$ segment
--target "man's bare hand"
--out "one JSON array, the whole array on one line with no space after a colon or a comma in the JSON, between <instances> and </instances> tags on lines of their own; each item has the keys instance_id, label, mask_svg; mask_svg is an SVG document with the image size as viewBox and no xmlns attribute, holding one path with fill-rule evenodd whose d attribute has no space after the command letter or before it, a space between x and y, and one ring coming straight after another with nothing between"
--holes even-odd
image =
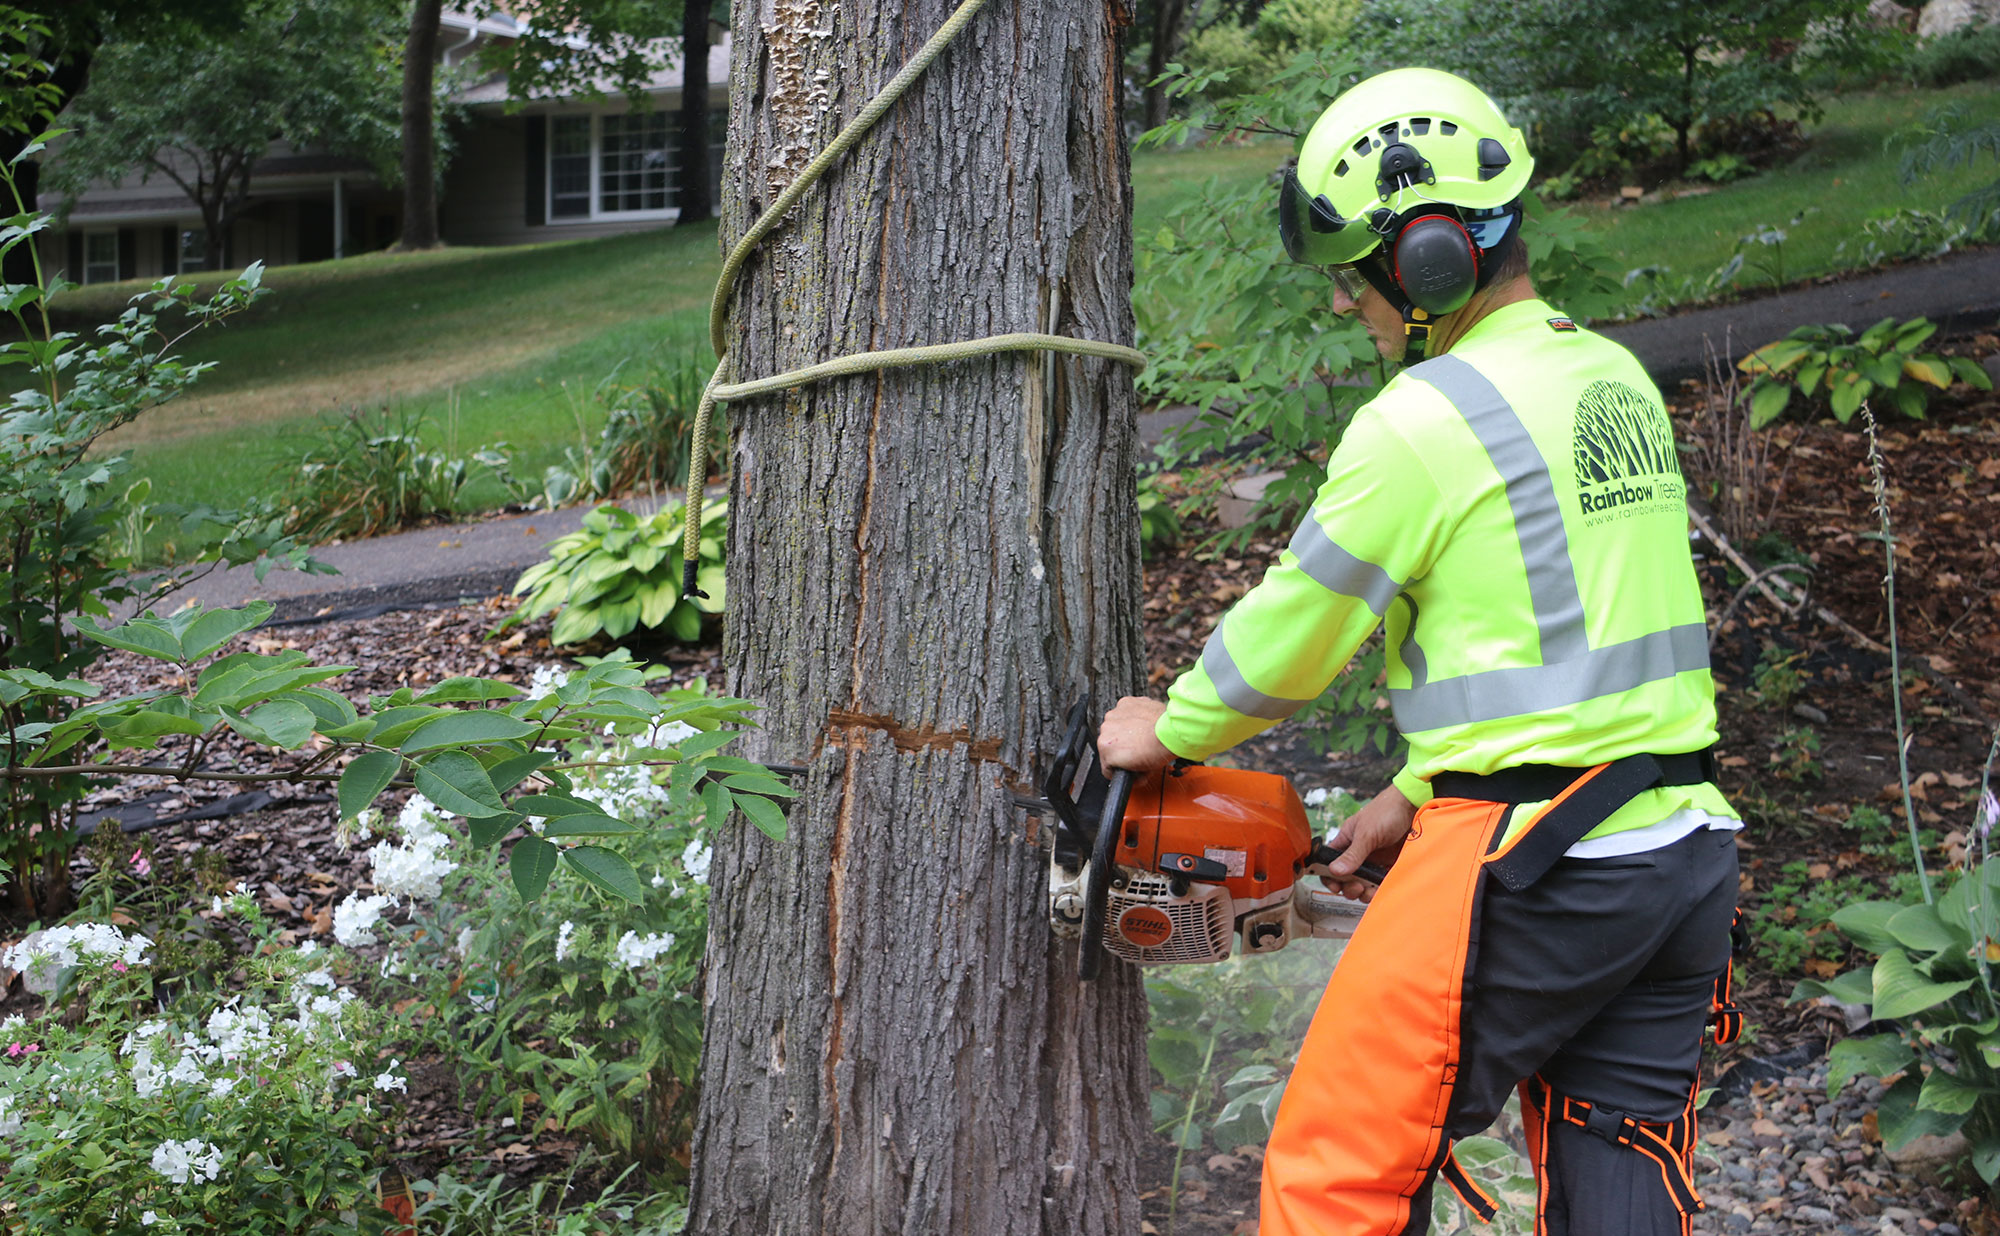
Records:
<instances>
[{"instance_id":1,"label":"man's bare hand","mask_svg":"<svg viewBox=\"0 0 2000 1236\"><path fill-rule=\"evenodd\" d=\"M1343 852L1328 867L1329 875L1322 876L1322 882L1343 896L1364 901L1372 900L1377 887L1352 875L1364 861L1372 860L1384 867L1393 864L1413 826L1417 808L1393 784L1373 798L1345 822L1328 843Z\"/></svg>"},{"instance_id":2,"label":"man's bare hand","mask_svg":"<svg viewBox=\"0 0 2000 1236\"><path fill-rule=\"evenodd\" d=\"M1174 754L1160 742L1155 733L1156 724L1167 708L1164 703L1141 697L1124 697L1105 717L1098 734L1099 761L1106 769L1123 769L1143 773L1166 767L1175 759Z\"/></svg>"}]
</instances>

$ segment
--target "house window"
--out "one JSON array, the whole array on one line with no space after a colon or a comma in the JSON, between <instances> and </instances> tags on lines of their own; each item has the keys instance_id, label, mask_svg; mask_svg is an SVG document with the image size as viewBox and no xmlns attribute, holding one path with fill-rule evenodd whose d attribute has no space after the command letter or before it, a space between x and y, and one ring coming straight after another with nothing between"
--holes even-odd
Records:
<instances>
[{"instance_id":1,"label":"house window","mask_svg":"<svg viewBox=\"0 0 2000 1236\"><path fill-rule=\"evenodd\" d=\"M548 147L548 218L551 222L660 217L671 213L674 186L673 117L661 110L644 113L555 117L550 120Z\"/></svg>"},{"instance_id":2,"label":"house window","mask_svg":"<svg viewBox=\"0 0 2000 1236\"><path fill-rule=\"evenodd\" d=\"M183 273L204 270L207 256L205 231L198 229L183 229L178 232L178 270Z\"/></svg>"},{"instance_id":3,"label":"house window","mask_svg":"<svg viewBox=\"0 0 2000 1236\"><path fill-rule=\"evenodd\" d=\"M119 253L118 236L115 231L96 231L84 233L84 261L83 282L87 284L118 281L119 275Z\"/></svg>"}]
</instances>

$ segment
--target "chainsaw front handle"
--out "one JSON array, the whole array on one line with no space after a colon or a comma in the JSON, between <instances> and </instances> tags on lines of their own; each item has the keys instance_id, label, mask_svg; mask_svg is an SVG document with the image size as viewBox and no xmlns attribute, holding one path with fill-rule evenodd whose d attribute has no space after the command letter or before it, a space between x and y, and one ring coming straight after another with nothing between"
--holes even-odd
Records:
<instances>
[{"instance_id":1,"label":"chainsaw front handle","mask_svg":"<svg viewBox=\"0 0 2000 1236\"><path fill-rule=\"evenodd\" d=\"M1328 865L1346 851L1344 847L1337 849L1322 842L1306 857L1306 871L1310 874L1338 879L1328 869ZM1386 880L1388 873L1386 868L1371 862L1363 862L1351 875L1378 887Z\"/></svg>"},{"instance_id":2,"label":"chainsaw front handle","mask_svg":"<svg viewBox=\"0 0 2000 1236\"><path fill-rule=\"evenodd\" d=\"M1101 966L1106 909L1116 843L1136 780L1136 774L1126 769L1111 769L1110 786L1093 841L1087 871L1078 964L1078 978L1087 981L1096 979Z\"/></svg>"}]
</instances>

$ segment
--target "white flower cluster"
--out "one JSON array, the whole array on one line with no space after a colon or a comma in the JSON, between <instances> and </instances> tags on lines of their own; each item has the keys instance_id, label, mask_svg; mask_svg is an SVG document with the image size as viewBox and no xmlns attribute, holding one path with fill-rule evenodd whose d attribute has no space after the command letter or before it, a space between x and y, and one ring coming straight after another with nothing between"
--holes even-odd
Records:
<instances>
[{"instance_id":1,"label":"white flower cluster","mask_svg":"<svg viewBox=\"0 0 2000 1236\"><path fill-rule=\"evenodd\" d=\"M392 898L435 899L442 893L442 878L458 867L456 863L442 856L451 839L440 827L444 814L422 794L413 794L398 817L399 842L384 841L375 846L370 855L377 891Z\"/></svg>"},{"instance_id":2,"label":"white flower cluster","mask_svg":"<svg viewBox=\"0 0 2000 1236\"><path fill-rule=\"evenodd\" d=\"M622 819L641 820L660 813L669 800L668 790L656 780L652 768L640 765L624 765L594 769L593 781L575 786L575 797L597 806L607 814ZM606 758L621 758L625 749L614 747Z\"/></svg>"},{"instance_id":3,"label":"white flower cluster","mask_svg":"<svg viewBox=\"0 0 2000 1236\"><path fill-rule=\"evenodd\" d=\"M183 1141L168 1140L156 1147L151 1158L151 1166L176 1185L184 1185L194 1181L205 1182L213 1180L220 1174L223 1163L220 1148L199 1139L188 1139Z\"/></svg>"},{"instance_id":4,"label":"white flower cluster","mask_svg":"<svg viewBox=\"0 0 2000 1236\"><path fill-rule=\"evenodd\" d=\"M372 929L379 922L384 911L393 904L393 899L383 895L363 896L357 892L350 892L335 909L333 933L337 942L350 948L377 943L377 938Z\"/></svg>"},{"instance_id":5,"label":"white flower cluster","mask_svg":"<svg viewBox=\"0 0 2000 1236\"><path fill-rule=\"evenodd\" d=\"M673 947L675 940L674 933L650 933L642 938L632 931L627 930L615 945L616 960L629 969L636 969L650 962Z\"/></svg>"},{"instance_id":6,"label":"white flower cluster","mask_svg":"<svg viewBox=\"0 0 2000 1236\"><path fill-rule=\"evenodd\" d=\"M53 927L36 933L0 954L0 964L28 975L33 982L48 982L63 970L84 963L143 965L152 940L140 933L127 937L115 926L107 924L76 924Z\"/></svg>"},{"instance_id":7,"label":"white flower cluster","mask_svg":"<svg viewBox=\"0 0 2000 1236\"><path fill-rule=\"evenodd\" d=\"M254 1074L263 1075L296 1059L316 1043L338 1041L346 1036L346 1013L357 998L352 990L339 986L329 972L316 969L293 982L288 994L297 1012L293 1016L275 1019L267 1009L233 1003L213 1011L201 1029L180 1031L159 1018L141 1024L125 1037L120 1050L129 1063L131 1080L136 1096L147 1100L173 1088L204 1090L211 1101L226 1098Z\"/></svg>"},{"instance_id":8,"label":"white flower cluster","mask_svg":"<svg viewBox=\"0 0 2000 1236\"><path fill-rule=\"evenodd\" d=\"M689 878L697 884L706 886L713 856L712 848L698 838L689 842L681 856L681 863Z\"/></svg>"},{"instance_id":9,"label":"white flower cluster","mask_svg":"<svg viewBox=\"0 0 2000 1236\"><path fill-rule=\"evenodd\" d=\"M525 694L529 700L544 698L567 684L569 677L567 670L557 666L544 665L535 667Z\"/></svg>"},{"instance_id":10,"label":"white flower cluster","mask_svg":"<svg viewBox=\"0 0 2000 1236\"><path fill-rule=\"evenodd\" d=\"M565 919L559 926L555 949L555 960L559 963L566 959L573 946L573 937L575 929L574 922Z\"/></svg>"}]
</instances>

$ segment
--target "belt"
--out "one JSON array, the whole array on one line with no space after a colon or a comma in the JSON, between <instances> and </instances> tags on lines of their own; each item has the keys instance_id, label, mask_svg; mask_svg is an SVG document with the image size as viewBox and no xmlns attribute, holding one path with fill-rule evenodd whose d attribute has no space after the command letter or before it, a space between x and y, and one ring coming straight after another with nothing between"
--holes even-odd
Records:
<instances>
[{"instance_id":1,"label":"belt","mask_svg":"<svg viewBox=\"0 0 2000 1236\"><path fill-rule=\"evenodd\" d=\"M1699 784L1716 780L1716 757L1712 746L1701 751L1664 755L1634 754L1589 769L1526 763L1484 775L1448 771L1435 774L1431 783L1435 796L1507 804L1546 801L1550 803L1504 855L1487 863L1490 873L1512 892L1519 892L1533 884L1580 839L1643 791L1664 786Z\"/></svg>"}]
</instances>

